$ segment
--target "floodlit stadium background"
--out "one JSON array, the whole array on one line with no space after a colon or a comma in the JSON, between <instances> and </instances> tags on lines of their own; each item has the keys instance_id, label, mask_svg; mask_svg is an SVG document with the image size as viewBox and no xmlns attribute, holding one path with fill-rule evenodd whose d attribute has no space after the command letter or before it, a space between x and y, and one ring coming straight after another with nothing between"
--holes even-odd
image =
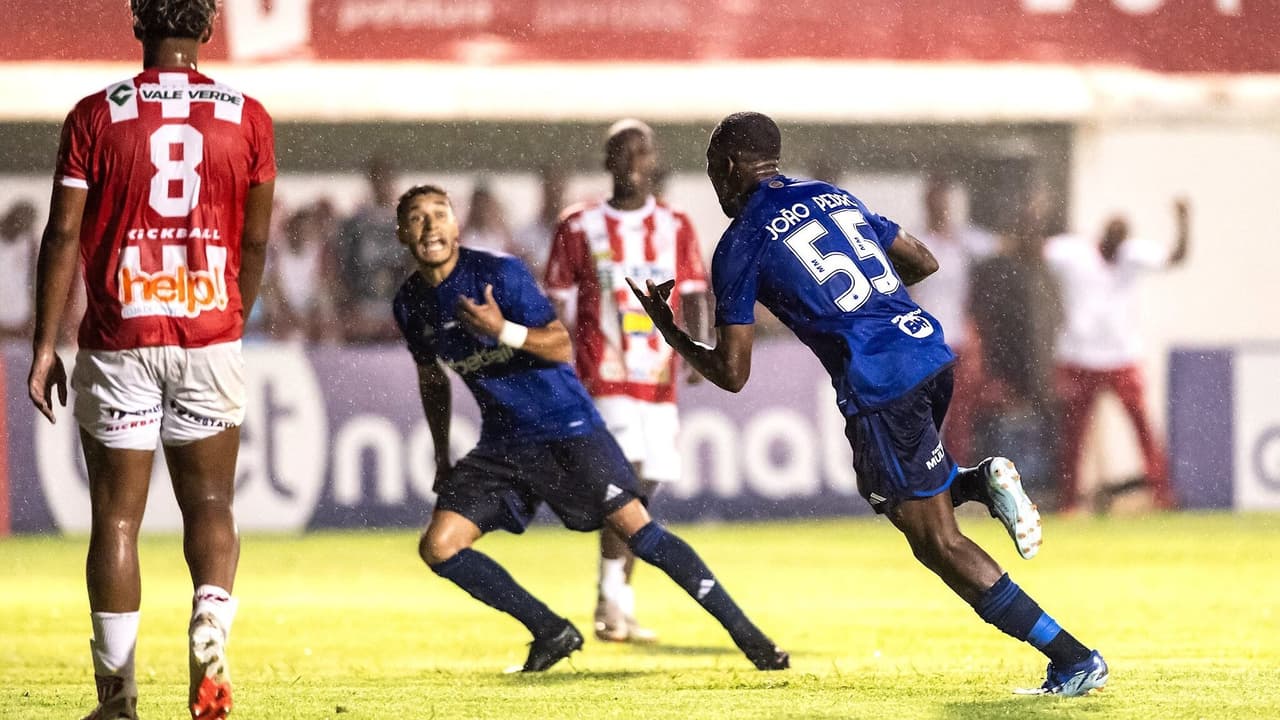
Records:
<instances>
[{"instance_id":1,"label":"floodlit stadium background","mask_svg":"<svg viewBox=\"0 0 1280 720\"><path fill-rule=\"evenodd\" d=\"M600 144L609 122L631 115L653 124L670 177L665 197L692 214L707 256L726 223L701 169L707 133L721 116L745 108L770 113L784 128L784 171L806 176L822 165L877 211L918 229L926 172L948 170L965 183L973 222L998 230L1035 181L1052 188L1054 228L1094 234L1111 213L1127 214L1136 234L1163 240L1173 231L1172 200L1183 195L1192 201L1192 253L1186 266L1145 280L1141 321L1150 412L1167 439L1175 485L1188 509L1280 510L1280 282L1280 226L1273 194L1280 185L1280 0L614 0L224 0L222 17L200 69L260 99L276 119L282 209L324 197L345 213L363 199L368 157L393 154L402 184L430 180L451 189L464 215L471 189L483 178L496 190L511 228L525 224L539 209L537 168L553 163L572 172L569 200L602 197L609 185L600 167ZM415 397L411 360L399 347L334 348L254 341L247 347L252 389L236 504L245 532L419 527L431 509L429 441ZM820 515L867 514L855 492L840 423L819 365L789 336L764 340L751 383L741 397L695 386L683 393L685 479L656 504L657 515L677 522L761 519L785 523ZM137 72L140 57L123 0L4 0L0 25L0 211L23 198L46 210L60 122L77 98ZM25 396L28 345L13 341L0 352L0 536L78 533L88 528L88 499L70 412L55 427L38 420ZM1090 435L1086 485L1125 479L1141 469L1132 433L1108 398ZM1065 524L1090 555L1124 565L1109 537L1157 543L1164 525L1144 517L1134 529L1114 520ZM442 656L494 652L512 641L484 635L491 618L459 600L446 611L462 640ZM0 567L29 569L81 562L75 536L60 555L29 537L0 541ZM158 466L145 527L170 532L179 522L163 468ZM37 638L66 622L39 614L39 584L27 589L24 634ZM316 569L341 556L342 536L305 537ZM456 453L476 436L475 411L464 399L455 433ZM1132 561L1146 579L1176 575L1158 552ZM87 670L75 664L61 679L87 700ZM88 611L73 589L49 596L51 606ZM1227 536L1223 558L1269 547ZM707 543L736 549L739 537L706 525ZM1052 494L1052 477L1027 477L1032 493ZM1203 610L1219 618L1243 615L1208 599ZM579 598L589 595L590 553L584 555ZM399 621L416 624L420 608L395 607ZM1192 517L1178 519L1174 533L1204 530ZM284 649L239 640L268 659ZM182 586L180 567L151 587ZM79 644L58 662L88 664ZM426 580L396 589L410 595L437 586ZM1035 569L1043 586L1057 575L1050 564ZM1265 566L1248 574L1266 595ZM274 693L285 698L292 680L282 674ZM1119 632L1139 621L1106 616ZM1249 525L1264 537L1274 515ZM177 542L155 541L177 562ZM405 573L422 571L406 549ZM974 624L956 644L984 632ZM906 550L889 564L909 567ZM1185 576L1200 588L1218 581ZM1165 657L1153 639L1148 657ZM15 578L0 576L0 596ZM804 589L800 576L780 585Z\"/></svg>"}]
</instances>

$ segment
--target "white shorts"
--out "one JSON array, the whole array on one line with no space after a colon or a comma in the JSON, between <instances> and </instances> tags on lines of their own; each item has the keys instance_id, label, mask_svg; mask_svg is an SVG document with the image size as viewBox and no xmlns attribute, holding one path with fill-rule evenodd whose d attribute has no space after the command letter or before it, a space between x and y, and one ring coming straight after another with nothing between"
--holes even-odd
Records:
<instances>
[{"instance_id":1,"label":"white shorts","mask_svg":"<svg viewBox=\"0 0 1280 720\"><path fill-rule=\"evenodd\" d=\"M75 420L85 432L111 449L155 450L158 439L166 445L182 445L207 438L243 423L247 391L240 340L193 349L172 346L146 347L119 351L79 350L71 382L76 395L74 409Z\"/></svg>"},{"instance_id":2,"label":"white shorts","mask_svg":"<svg viewBox=\"0 0 1280 720\"><path fill-rule=\"evenodd\" d=\"M653 403L626 396L606 396L594 398L597 409L629 461L640 465L640 479L662 482L678 481L682 475L681 459L677 445L678 413L675 403Z\"/></svg>"}]
</instances>

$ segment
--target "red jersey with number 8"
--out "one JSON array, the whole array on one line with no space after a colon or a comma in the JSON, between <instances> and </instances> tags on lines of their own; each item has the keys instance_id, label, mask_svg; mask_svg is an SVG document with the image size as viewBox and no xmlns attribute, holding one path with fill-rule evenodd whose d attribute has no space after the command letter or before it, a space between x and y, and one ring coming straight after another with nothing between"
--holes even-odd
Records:
<instances>
[{"instance_id":1,"label":"red jersey with number 8","mask_svg":"<svg viewBox=\"0 0 1280 720\"><path fill-rule=\"evenodd\" d=\"M86 349L118 350L149 346L194 348L241 339L244 321L238 282L245 208L250 187L274 180L276 173L272 121L260 103L193 70L152 68L80 101L64 122L58 158L56 183L88 190L79 238L88 306L79 331L79 346Z\"/></svg>"}]
</instances>

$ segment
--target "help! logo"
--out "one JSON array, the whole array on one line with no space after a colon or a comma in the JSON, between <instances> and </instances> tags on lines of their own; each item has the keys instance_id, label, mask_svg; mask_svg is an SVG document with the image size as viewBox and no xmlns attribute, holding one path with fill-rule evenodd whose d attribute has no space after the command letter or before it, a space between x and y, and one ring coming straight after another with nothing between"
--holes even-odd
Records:
<instances>
[{"instance_id":1,"label":"help! logo","mask_svg":"<svg viewBox=\"0 0 1280 720\"><path fill-rule=\"evenodd\" d=\"M122 306L122 317L163 316L193 318L206 311L227 309L228 301L225 274L227 247L205 245L205 270L189 269L187 247L179 245L162 246L162 270L150 274L141 268L140 248L136 246L123 248L121 265L117 275L118 297Z\"/></svg>"}]
</instances>

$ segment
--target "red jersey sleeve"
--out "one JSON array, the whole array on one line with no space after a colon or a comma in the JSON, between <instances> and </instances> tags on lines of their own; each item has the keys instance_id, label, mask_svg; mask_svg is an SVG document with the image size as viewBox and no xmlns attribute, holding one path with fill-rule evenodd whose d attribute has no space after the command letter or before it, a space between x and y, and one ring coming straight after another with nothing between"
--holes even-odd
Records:
<instances>
[{"instance_id":1,"label":"red jersey sleeve","mask_svg":"<svg viewBox=\"0 0 1280 720\"><path fill-rule=\"evenodd\" d=\"M62 129L55 173L55 182L65 186L85 189L89 188L92 148L90 124L90 115L83 103L74 108L65 119Z\"/></svg>"},{"instance_id":2,"label":"red jersey sleeve","mask_svg":"<svg viewBox=\"0 0 1280 720\"><path fill-rule=\"evenodd\" d=\"M246 106L249 118L249 140L253 156L250 169L250 185L259 185L276 179L277 169L274 147L274 133L272 119L263 106L256 100L246 97Z\"/></svg>"},{"instance_id":3,"label":"red jersey sleeve","mask_svg":"<svg viewBox=\"0 0 1280 720\"><path fill-rule=\"evenodd\" d=\"M677 217L679 224L676 237L677 251L677 283L676 294L681 295L704 293L708 288L707 275L701 253L701 248L691 222L682 212Z\"/></svg>"},{"instance_id":4,"label":"red jersey sleeve","mask_svg":"<svg viewBox=\"0 0 1280 720\"><path fill-rule=\"evenodd\" d=\"M580 283L584 269L590 266L585 237L573 216L561 221L554 236L545 272L544 285L553 296L563 292L575 290Z\"/></svg>"}]
</instances>

